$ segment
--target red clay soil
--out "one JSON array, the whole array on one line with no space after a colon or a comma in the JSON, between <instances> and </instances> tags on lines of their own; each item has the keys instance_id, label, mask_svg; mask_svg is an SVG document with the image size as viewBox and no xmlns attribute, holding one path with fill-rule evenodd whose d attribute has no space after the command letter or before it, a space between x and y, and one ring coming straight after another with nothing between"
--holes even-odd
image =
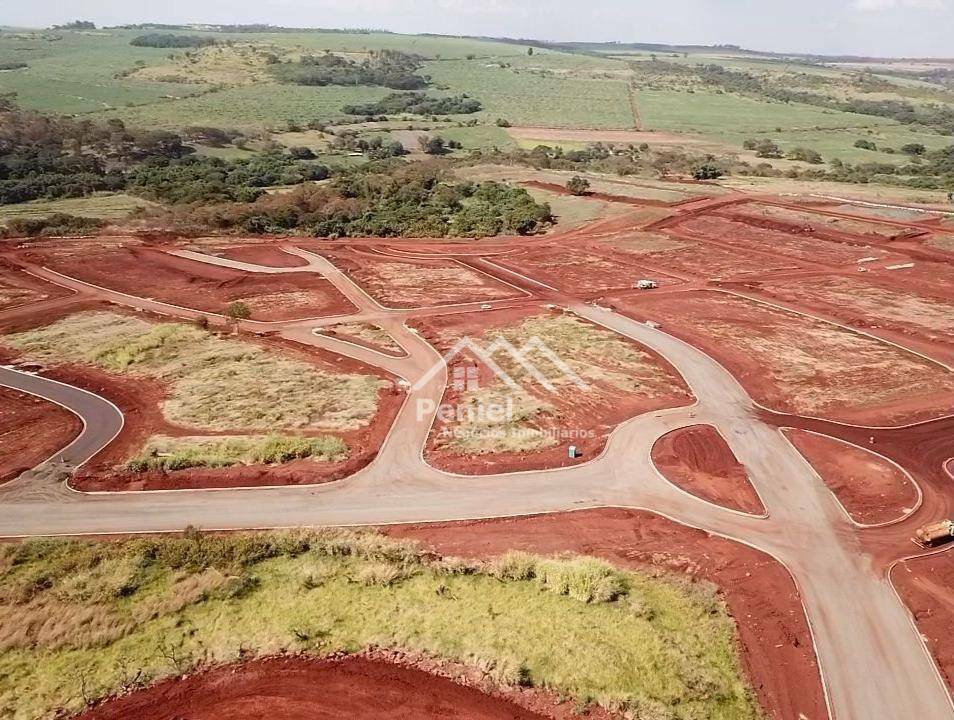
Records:
<instances>
[{"instance_id":1,"label":"red clay soil","mask_svg":"<svg viewBox=\"0 0 954 720\"><path fill-rule=\"evenodd\" d=\"M669 293L618 294L610 298L615 309L635 319L661 321L663 329L705 352L726 366L760 404L780 411L828 418L861 425L898 425L933 419L949 412L954 400L954 376L942 367L903 349L839 328L831 324L728 293L706 290Z\"/></svg>"},{"instance_id":2,"label":"red clay soil","mask_svg":"<svg viewBox=\"0 0 954 720\"><path fill-rule=\"evenodd\" d=\"M680 573L689 577L709 580L720 588L732 615L738 624L744 668L768 717L787 720L803 717L819 720L828 716L812 640L796 587L789 573L777 561L755 549L675 523L650 512L621 509L601 509L519 518L424 525L382 527L382 531L392 536L420 540L440 554L470 557L490 557L513 549L544 554L568 552L599 556L625 568Z\"/></svg>"},{"instance_id":3,"label":"red clay soil","mask_svg":"<svg viewBox=\"0 0 954 720\"><path fill-rule=\"evenodd\" d=\"M305 258L283 251L275 244L246 244L223 247L212 248L211 252L215 255L242 262L277 268L290 268L306 266L308 262Z\"/></svg>"},{"instance_id":4,"label":"red clay soil","mask_svg":"<svg viewBox=\"0 0 954 720\"><path fill-rule=\"evenodd\" d=\"M65 447L82 431L82 421L71 412L57 405L28 394L0 386L0 483L6 482L46 460L56 452Z\"/></svg>"},{"instance_id":5,"label":"red clay soil","mask_svg":"<svg viewBox=\"0 0 954 720\"><path fill-rule=\"evenodd\" d=\"M359 657L317 660L294 657L278 657L222 667L189 676L167 680L148 688L118 697L80 715L77 720L270 720L487 720L540 720L544 717L506 700L417 669Z\"/></svg>"},{"instance_id":6,"label":"red clay soil","mask_svg":"<svg viewBox=\"0 0 954 720\"><path fill-rule=\"evenodd\" d=\"M749 250L757 250L809 262L830 265L842 265L855 262L865 256L883 257L887 253L868 247L859 241L858 245L814 237L810 234L800 233L794 228L788 232L754 226L750 224L716 216L699 216L680 222L674 227L680 234L684 233L693 239L714 240L740 249L743 253Z\"/></svg>"},{"instance_id":7,"label":"red clay soil","mask_svg":"<svg viewBox=\"0 0 954 720\"><path fill-rule=\"evenodd\" d=\"M458 424L453 420L445 424L438 420L425 448L427 463L449 472L472 475L565 467L587 461L601 453L610 434L619 424L644 413L692 404L691 392L676 369L663 358L641 344L632 342L633 346L649 357L648 361L663 371L667 386L656 393L625 392L590 379L590 389L586 392L552 394L531 382L525 386L536 398L552 406L556 410L551 414L544 414L534 423L557 438L557 443L551 447L530 451L496 452L479 455L464 455L445 442L441 435L445 430L453 431ZM542 312L539 307L516 307L492 312L451 314L418 319L413 326L442 353L452 345L444 336L482 338L490 342L496 337L493 329L511 327ZM472 361L465 351L460 362L453 362L451 370L465 366L478 368L480 387L487 387L498 380L484 363ZM456 408L461 404L462 392L450 385L442 398L442 405ZM579 453L575 459L568 458L568 447L575 444Z\"/></svg>"},{"instance_id":8,"label":"red clay soil","mask_svg":"<svg viewBox=\"0 0 954 720\"><path fill-rule=\"evenodd\" d=\"M240 300L249 305L254 320L275 321L353 313L355 308L331 283L316 273L263 274L246 272L182 258L154 249L140 247L88 248L78 252L68 249L25 253L23 259L87 282L120 292L212 313L223 313L229 303Z\"/></svg>"},{"instance_id":9,"label":"red clay soil","mask_svg":"<svg viewBox=\"0 0 954 720\"><path fill-rule=\"evenodd\" d=\"M913 615L917 626L925 640L949 688L954 692L954 645L950 642L954 634L954 595L951 590L954 586L954 553L949 551L902 562L892 569L891 579L896 589Z\"/></svg>"},{"instance_id":10,"label":"red clay soil","mask_svg":"<svg viewBox=\"0 0 954 720\"><path fill-rule=\"evenodd\" d=\"M954 455L954 416L898 428L876 428L856 427L818 419L760 411L763 421L780 428L797 428L840 439L860 447L868 447L899 464L913 476L923 493L922 505L914 515L904 521L885 527L857 530L857 535L866 551L872 556L875 566L886 570L892 562L911 555L915 548L911 541L917 529L923 524L947 518L954 518L954 480L943 468Z\"/></svg>"},{"instance_id":11,"label":"red clay soil","mask_svg":"<svg viewBox=\"0 0 954 720\"><path fill-rule=\"evenodd\" d=\"M855 522L865 525L875 525L894 521L910 513L918 501L917 489L905 473L896 466L868 450L832 438L798 429L785 431L786 436L811 464Z\"/></svg>"},{"instance_id":12,"label":"red clay soil","mask_svg":"<svg viewBox=\"0 0 954 720\"><path fill-rule=\"evenodd\" d=\"M735 457L722 435L711 425L697 425L672 431L659 439L652 448L652 460L661 473L676 485L690 493L713 503L742 512L758 515L765 514L764 506L749 479L745 468Z\"/></svg>"},{"instance_id":13,"label":"red clay soil","mask_svg":"<svg viewBox=\"0 0 954 720\"><path fill-rule=\"evenodd\" d=\"M0 311L22 306L28 304L71 295L70 291L48 283L23 271L4 257L0 256Z\"/></svg>"},{"instance_id":14,"label":"red clay soil","mask_svg":"<svg viewBox=\"0 0 954 720\"><path fill-rule=\"evenodd\" d=\"M644 278L653 279L663 288L680 284L683 280L638 263L642 258L632 253L616 252L607 247L591 250L584 248L568 248L562 245L538 246L524 253L491 259L496 263L578 297L590 297L614 290L631 289L638 280Z\"/></svg>"}]
</instances>

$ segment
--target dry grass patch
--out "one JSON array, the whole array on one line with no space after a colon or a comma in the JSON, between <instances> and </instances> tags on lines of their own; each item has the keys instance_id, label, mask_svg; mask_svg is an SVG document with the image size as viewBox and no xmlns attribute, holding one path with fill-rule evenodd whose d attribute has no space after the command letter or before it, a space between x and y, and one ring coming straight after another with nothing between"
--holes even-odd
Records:
<instances>
[{"instance_id":1,"label":"dry grass patch","mask_svg":"<svg viewBox=\"0 0 954 720\"><path fill-rule=\"evenodd\" d=\"M348 454L347 445L339 438L331 436L317 437L293 437L273 435L269 436L195 437L174 437L153 436L138 456L127 463L127 469L139 472L156 469L171 471L195 467L215 468L257 464L278 464L300 459L308 459L320 462L337 462L346 459Z\"/></svg>"},{"instance_id":2,"label":"dry grass patch","mask_svg":"<svg viewBox=\"0 0 954 720\"><path fill-rule=\"evenodd\" d=\"M404 352L400 345L395 342L389 333L377 325L371 323L357 322L343 322L323 327L320 334L334 337L340 335L345 337L341 339L354 339L368 344L389 352L399 354Z\"/></svg>"},{"instance_id":3,"label":"dry grass patch","mask_svg":"<svg viewBox=\"0 0 954 720\"><path fill-rule=\"evenodd\" d=\"M162 410L169 421L185 426L216 431L330 430L341 431L367 426L376 412L378 392L386 383L374 376L326 372L302 361L280 357L247 342L220 338L196 327L177 323L153 324L138 318L106 312L90 312L73 315L41 328L4 337L5 342L22 351L31 360L43 363L73 362L92 365L114 372L161 379L169 385L170 395Z\"/></svg>"},{"instance_id":4,"label":"dry grass patch","mask_svg":"<svg viewBox=\"0 0 954 720\"><path fill-rule=\"evenodd\" d=\"M371 646L402 649L479 668L498 683L541 686L580 703L595 702L636 717L664 720L754 720L759 716L753 693L742 677L735 626L710 585L617 570L600 560L573 556L541 557L519 554L488 562L439 558L410 544L349 530L307 532L135 539L104 543L42 540L0 546L0 647L0 715L16 720L32 720L71 716L90 700L211 665L283 652L317 656L358 651ZM89 577L99 566L135 569L119 591L107 574L100 583ZM66 606L57 596L79 583L89 591Z\"/></svg>"}]
</instances>

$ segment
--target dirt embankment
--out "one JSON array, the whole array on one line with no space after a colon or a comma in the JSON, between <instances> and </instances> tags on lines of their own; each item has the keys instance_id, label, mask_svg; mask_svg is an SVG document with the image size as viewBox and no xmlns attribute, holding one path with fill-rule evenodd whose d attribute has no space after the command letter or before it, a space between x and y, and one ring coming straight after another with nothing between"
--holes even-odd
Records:
<instances>
[{"instance_id":1,"label":"dirt embankment","mask_svg":"<svg viewBox=\"0 0 954 720\"><path fill-rule=\"evenodd\" d=\"M521 518L382 528L389 535L420 540L442 554L484 558L517 549L542 554L569 552L599 556L625 568L685 574L690 580L707 579L721 588L728 606L739 627L745 670L768 717L786 720L802 716L816 720L828 717L811 636L796 588L788 572L772 558L746 546L678 524L649 512L618 509L603 509Z\"/></svg>"},{"instance_id":2,"label":"dirt embankment","mask_svg":"<svg viewBox=\"0 0 954 720\"><path fill-rule=\"evenodd\" d=\"M943 553L899 563L892 571L891 578L896 588L913 615L920 631L932 653L950 689L954 692L954 645L950 641L954 634L954 594L950 591L954 584L954 552L948 551Z\"/></svg>"},{"instance_id":3,"label":"dirt embankment","mask_svg":"<svg viewBox=\"0 0 954 720\"><path fill-rule=\"evenodd\" d=\"M337 720L343 718L351 720L540 720L544 717L507 700L417 669L361 657L319 660L291 657L279 657L223 667L181 678L170 679L148 688L107 702L79 716L78 720L230 720Z\"/></svg>"},{"instance_id":4,"label":"dirt embankment","mask_svg":"<svg viewBox=\"0 0 954 720\"><path fill-rule=\"evenodd\" d=\"M699 425L676 430L667 434L658 440L652 450L652 460L662 474L679 487L710 502L732 509L756 515L764 514L765 508L750 481L744 466L738 462L725 440L714 427L707 425Z\"/></svg>"},{"instance_id":5,"label":"dirt embankment","mask_svg":"<svg viewBox=\"0 0 954 720\"><path fill-rule=\"evenodd\" d=\"M868 450L831 438L797 429L786 431L786 436L813 466L855 522L866 525L873 525L894 521L908 514L918 504L918 492L913 482L900 468Z\"/></svg>"},{"instance_id":6,"label":"dirt embankment","mask_svg":"<svg viewBox=\"0 0 954 720\"><path fill-rule=\"evenodd\" d=\"M39 464L70 443L82 430L82 421L71 412L53 403L48 402L34 396L0 386L0 483L7 482L29 469Z\"/></svg>"}]
</instances>

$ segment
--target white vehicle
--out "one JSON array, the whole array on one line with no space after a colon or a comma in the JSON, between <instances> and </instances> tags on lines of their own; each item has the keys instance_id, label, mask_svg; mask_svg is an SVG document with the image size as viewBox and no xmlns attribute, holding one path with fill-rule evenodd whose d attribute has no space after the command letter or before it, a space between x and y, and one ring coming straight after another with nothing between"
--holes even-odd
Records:
<instances>
[{"instance_id":1,"label":"white vehicle","mask_svg":"<svg viewBox=\"0 0 954 720\"><path fill-rule=\"evenodd\" d=\"M481 310L490 310L492 309L492 305L488 303L482 303L480 307Z\"/></svg>"}]
</instances>

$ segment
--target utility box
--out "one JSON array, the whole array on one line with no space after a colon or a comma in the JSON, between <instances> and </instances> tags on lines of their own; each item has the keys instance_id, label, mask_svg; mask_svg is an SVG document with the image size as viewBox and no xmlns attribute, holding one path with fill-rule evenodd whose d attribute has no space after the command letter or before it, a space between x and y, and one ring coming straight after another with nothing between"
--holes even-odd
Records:
<instances>
[{"instance_id":1,"label":"utility box","mask_svg":"<svg viewBox=\"0 0 954 720\"><path fill-rule=\"evenodd\" d=\"M570 445L568 449L568 457L571 459L575 459L581 455L576 445Z\"/></svg>"}]
</instances>

